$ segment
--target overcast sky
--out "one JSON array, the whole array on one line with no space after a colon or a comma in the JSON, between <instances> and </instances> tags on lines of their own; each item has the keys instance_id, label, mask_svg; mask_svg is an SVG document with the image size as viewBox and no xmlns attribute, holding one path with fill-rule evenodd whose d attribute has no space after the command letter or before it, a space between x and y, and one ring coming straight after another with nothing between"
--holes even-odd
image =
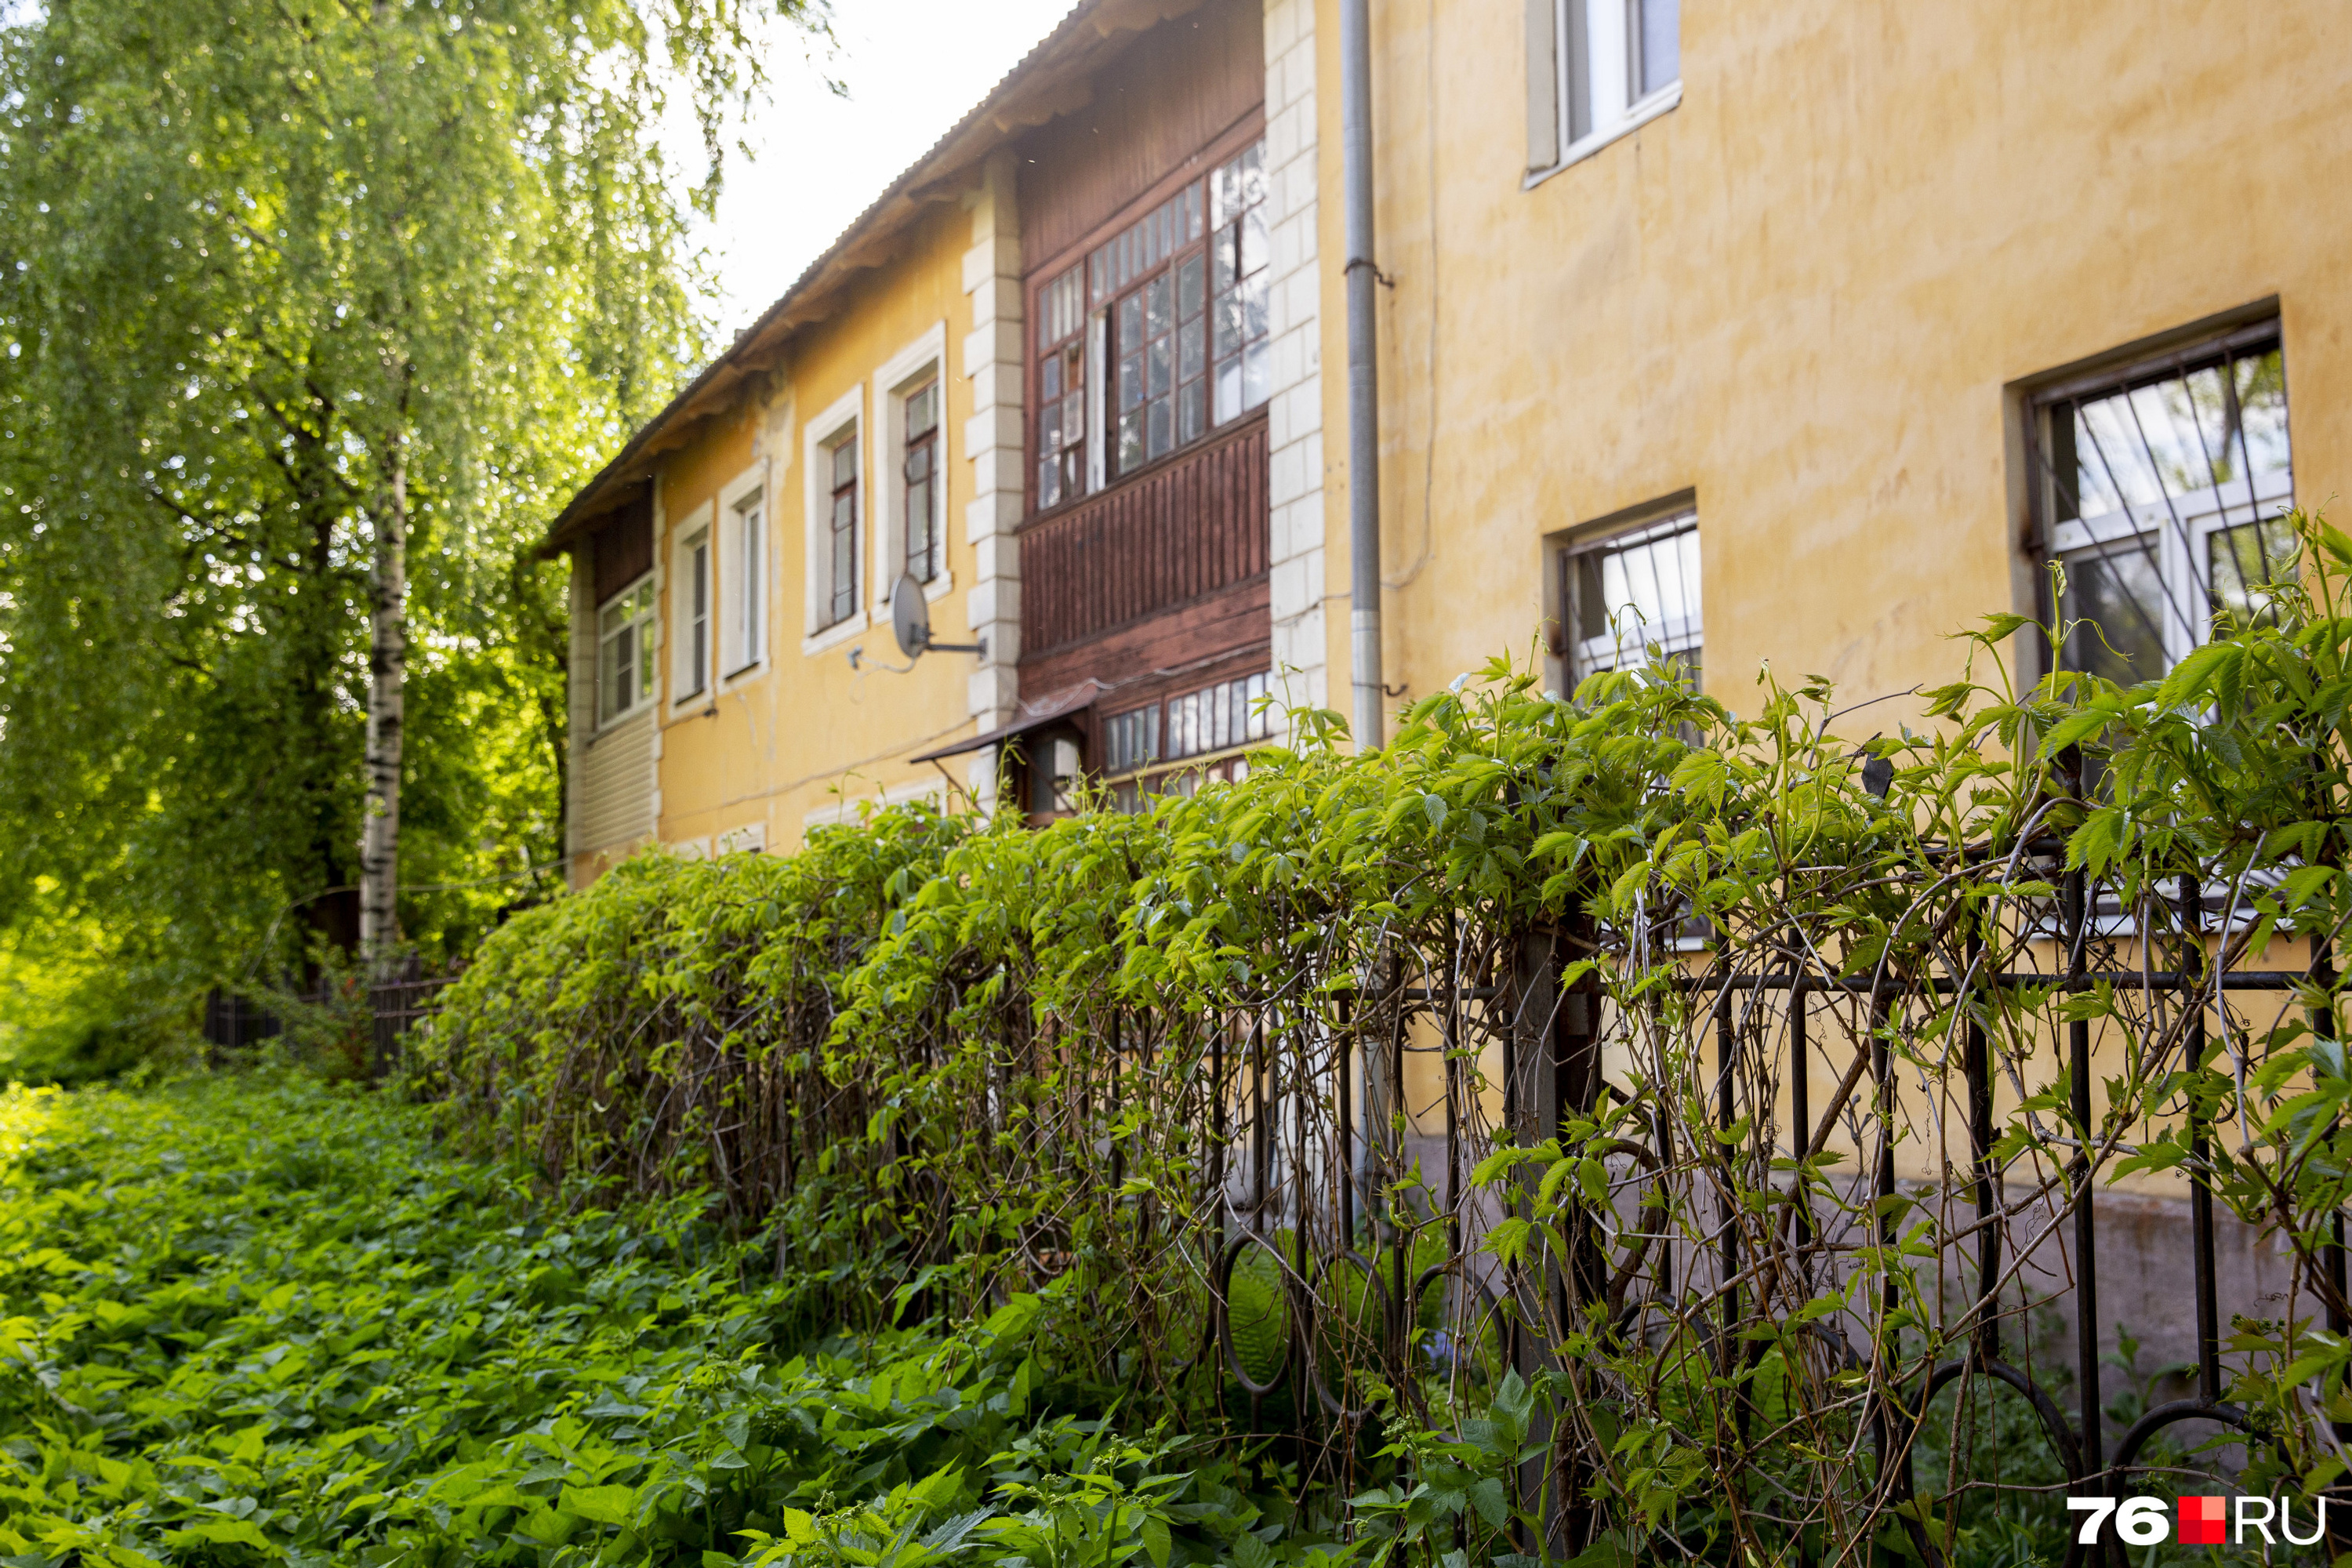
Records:
<instances>
[{"instance_id":1,"label":"overcast sky","mask_svg":"<svg viewBox=\"0 0 2352 1568\"><path fill-rule=\"evenodd\" d=\"M841 47L828 68L850 89L845 100L828 93L818 68L781 48L772 65L774 101L760 111L745 137L759 155L750 165L730 159L716 225L703 226L698 237L710 249L722 289L718 322L725 342L772 302L888 184L971 109L1066 12L1073 0L835 0L835 30ZM693 153L688 169L700 169L698 144L689 132L672 145Z\"/></svg>"}]
</instances>

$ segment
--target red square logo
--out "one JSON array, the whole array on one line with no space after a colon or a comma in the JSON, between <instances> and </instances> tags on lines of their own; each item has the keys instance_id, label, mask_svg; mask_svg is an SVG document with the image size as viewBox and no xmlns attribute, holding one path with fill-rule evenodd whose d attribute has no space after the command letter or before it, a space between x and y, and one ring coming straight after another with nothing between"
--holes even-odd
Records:
<instances>
[{"instance_id":1,"label":"red square logo","mask_svg":"<svg viewBox=\"0 0 2352 1568\"><path fill-rule=\"evenodd\" d=\"M2226 1498L2219 1496L2179 1497L2177 1509L2178 1543L2185 1545L2225 1545Z\"/></svg>"}]
</instances>

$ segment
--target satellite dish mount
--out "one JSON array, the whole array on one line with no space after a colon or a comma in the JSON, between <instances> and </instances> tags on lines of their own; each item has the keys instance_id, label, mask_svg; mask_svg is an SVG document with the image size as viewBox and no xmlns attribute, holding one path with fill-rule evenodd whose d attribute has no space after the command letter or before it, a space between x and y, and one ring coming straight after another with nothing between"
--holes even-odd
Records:
<instances>
[{"instance_id":1,"label":"satellite dish mount","mask_svg":"<svg viewBox=\"0 0 2352 1568\"><path fill-rule=\"evenodd\" d=\"M985 639L972 644L955 644L934 641L929 621L928 602L921 584L908 572L900 576L890 597L894 634L900 651L911 661L926 651L971 653L986 657Z\"/></svg>"}]
</instances>

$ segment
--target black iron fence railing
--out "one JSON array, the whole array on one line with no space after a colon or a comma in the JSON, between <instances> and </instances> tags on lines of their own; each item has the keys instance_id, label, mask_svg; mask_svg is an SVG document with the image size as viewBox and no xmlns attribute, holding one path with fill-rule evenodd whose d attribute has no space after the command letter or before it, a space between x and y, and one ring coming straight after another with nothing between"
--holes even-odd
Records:
<instances>
[{"instance_id":1,"label":"black iron fence railing","mask_svg":"<svg viewBox=\"0 0 2352 1568\"><path fill-rule=\"evenodd\" d=\"M407 1036L438 1014L444 991L459 977L456 973L439 975L415 974L369 984L324 979L290 994L276 1008L265 997L217 988L206 993L200 1035L215 1050L243 1052L288 1033L288 1021L280 1012L298 1012L305 1017L321 1020L324 1031L359 1036L348 1043L371 1076L382 1076L399 1064Z\"/></svg>"}]
</instances>

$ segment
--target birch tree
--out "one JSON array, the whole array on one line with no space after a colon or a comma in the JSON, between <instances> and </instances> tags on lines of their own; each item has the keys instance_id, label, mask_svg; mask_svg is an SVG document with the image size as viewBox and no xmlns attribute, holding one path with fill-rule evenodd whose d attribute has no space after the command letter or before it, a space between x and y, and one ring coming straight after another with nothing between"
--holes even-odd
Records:
<instances>
[{"instance_id":1,"label":"birch tree","mask_svg":"<svg viewBox=\"0 0 2352 1568\"><path fill-rule=\"evenodd\" d=\"M335 890L358 886L362 949L381 963L401 934L404 790L423 787L406 737L412 648L448 668L496 665L521 645L507 617L543 619L549 590L514 565L558 502L705 353L678 177L659 151L664 115L689 107L702 125L709 164L692 199L713 199L725 117L763 86L762 59L775 41L819 37L824 17L802 0L669 0L643 9L612 0L56 0L0 30L0 929L43 908L121 909L181 958L293 929ZM499 785L439 771L422 799L457 871L467 834L448 801ZM558 703L440 714L443 724L519 722Z\"/></svg>"}]
</instances>

